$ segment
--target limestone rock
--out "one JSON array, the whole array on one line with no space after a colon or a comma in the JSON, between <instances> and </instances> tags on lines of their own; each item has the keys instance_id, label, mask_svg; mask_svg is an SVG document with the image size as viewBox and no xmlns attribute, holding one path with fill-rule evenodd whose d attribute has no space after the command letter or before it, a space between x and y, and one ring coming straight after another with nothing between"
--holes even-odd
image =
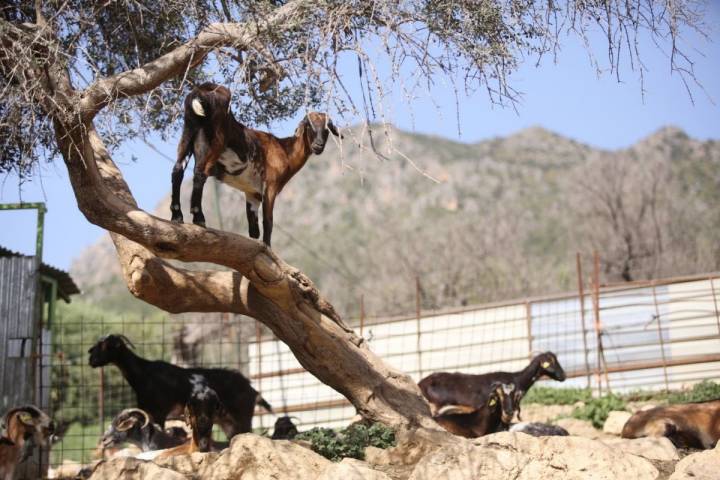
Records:
<instances>
[{"instance_id":1,"label":"limestone rock","mask_svg":"<svg viewBox=\"0 0 720 480\"><path fill-rule=\"evenodd\" d=\"M391 480L385 473L374 470L366 463L355 459L345 458L341 462L333 463L325 469L321 475L317 480Z\"/></svg>"},{"instance_id":2,"label":"limestone rock","mask_svg":"<svg viewBox=\"0 0 720 480\"><path fill-rule=\"evenodd\" d=\"M196 452L189 455L179 455L166 458L153 460L154 463L162 467L170 469L188 476L194 476L204 470L221 455L215 452L206 453Z\"/></svg>"},{"instance_id":3,"label":"limestone rock","mask_svg":"<svg viewBox=\"0 0 720 480\"><path fill-rule=\"evenodd\" d=\"M294 478L303 479L316 479L333 463L310 450L287 440L273 440L253 434L248 433L234 436L229 447L221 452L214 461L208 462L196 472L197 478L220 480L250 479L254 480Z\"/></svg>"},{"instance_id":4,"label":"limestone rock","mask_svg":"<svg viewBox=\"0 0 720 480\"><path fill-rule=\"evenodd\" d=\"M167 468L164 468L151 462L140 460L130 457L122 457L100 462L96 467L89 480L106 480L111 479L134 480L187 480L186 476Z\"/></svg>"},{"instance_id":5,"label":"limestone rock","mask_svg":"<svg viewBox=\"0 0 720 480\"><path fill-rule=\"evenodd\" d=\"M607 446L601 442L579 437L533 437L520 433L501 432L470 441L466 440L437 450L421 459L413 470L410 480L435 480L439 479L458 480L484 478L504 478L518 480L544 479L551 480L580 479L609 480L614 479L655 480L659 472L650 462L644 459Z\"/></svg>"},{"instance_id":6,"label":"limestone rock","mask_svg":"<svg viewBox=\"0 0 720 480\"><path fill-rule=\"evenodd\" d=\"M674 473L670 476L670 480L715 480L720 478L720 449L718 446L714 449L691 454L684 458L676 465Z\"/></svg>"},{"instance_id":7,"label":"limestone rock","mask_svg":"<svg viewBox=\"0 0 720 480\"><path fill-rule=\"evenodd\" d=\"M644 437L646 438L630 439L615 438L603 440L603 443L613 448L618 448L627 453L636 455L650 460L667 461L676 461L680 459L677 450L670 440L664 437Z\"/></svg>"},{"instance_id":8,"label":"limestone rock","mask_svg":"<svg viewBox=\"0 0 720 480\"><path fill-rule=\"evenodd\" d=\"M395 432L396 446L386 449L371 447L365 448L365 460L369 463L375 465L383 465L406 466L416 464L420 459L433 452L450 444L460 443L462 439L438 427L438 430L422 429L401 429Z\"/></svg>"},{"instance_id":9,"label":"limestone rock","mask_svg":"<svg viewBox=\"0 0 720 480\"><path fill-rule=\"evenodd\" d=\"M603 432L609 434L616 435L620 435L623 427L627 421L632 415L630 412L622 411L611 411L608 416L603 426Z\"/></svg>"}]
</instances>

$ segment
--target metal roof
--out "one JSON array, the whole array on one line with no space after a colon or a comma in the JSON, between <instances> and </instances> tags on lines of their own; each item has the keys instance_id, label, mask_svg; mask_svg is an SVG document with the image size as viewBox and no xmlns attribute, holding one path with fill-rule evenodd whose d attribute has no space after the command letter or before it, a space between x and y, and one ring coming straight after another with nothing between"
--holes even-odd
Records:
<instances>
[{"instance_id":1,"label":"metal roof","mask_svg":"<svg viewBox=\"0 0 720 480\"><path fill-rule=\"evenodd\" d=\"M58 285L58 295L69 304L71 295L82 293L68 273L55 267L42 263L40 267L40 273L56 280ZM0 246L0 257L33 257L31 256L22 254Z\"/></svg>"}]
</instances>

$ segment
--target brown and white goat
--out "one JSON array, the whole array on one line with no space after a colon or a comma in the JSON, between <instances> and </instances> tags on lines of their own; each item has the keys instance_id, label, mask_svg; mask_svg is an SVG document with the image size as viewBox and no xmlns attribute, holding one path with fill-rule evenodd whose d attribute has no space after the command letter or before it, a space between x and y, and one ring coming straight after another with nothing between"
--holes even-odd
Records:
<instances>
[{"instance_id":1,"label":"brown and white goat","mask_svg":"<svg viewBox=\"0 0 720 480\"><path fill-rule=\"evenodd\" d=\"M212 431L214 418L223 410L223 406L215 391L209 385L206 378L198 374L191 375L192 393L185 407L185 413L186 423L190 426L192 433L190 440L183 444L163 451L156 458L165 458L173 456L190 454L196 452L210 452L213 448Z\"/></svg>"},{"instance_id":2,"label":"brown and white goat","mask_svg":"<svg viewBox=\"0 0 720 480\"><path fill-rule=\"evenodd\" d=\"M541 376L547 376L558 381L565 381L566 375L554 353L550 352L544 352L534 357L525 369L515 372L494 372L482 374L467 374L455 372L435 372L422 379L418 384L423 394L430 404L433 413L445 405L452 404L473 405L480 406L486 401L493 384L497 382L515 385L515 407L520 419L520 403L524 395Z\"/></svg>"},{"instance_id":3,"label":"brown and white goat","mask_svg":"<svg viewBox=\"0 0 720 480\"><path fill-rule=\"evenodd\" d=\"M12 480L17 465L28 459L33 453L34 447L47 447L54 432L54 424L50 417L35 406L29 405L15 408L7 412L4 418L4 423L6 431L5 436L0 437L0 480Z\"/></svg>"},{"instance_id":4,"label":"brown and white goat","mask_svg":"<svg viewBox=\"0 0 720 480\"><path fill-rule=\"evenodd\" d=\"M515 385L496 382L492 385L486 401L480 405L446 405L439 409L437 415L433 417L438 424L451 433L465 437L473 438L500 431L507 430L515 412Z\"/></svg>"},{"instance_id":5,"label":"brown and white goat","mask_svg":"<svg viewBox=\"0 0 720 480\"><path fill-rule=\"evenodd\" d=\"M683 448L709 449L714 447L720 439L720 400L682 404L658 407L647 410L636 412L624 425L621 434L622 438L660 437L664 436L671 440L676 447Z\"/></svg>"},{"instance_id":6,"label":"brown and white goat","mask_svg":"<svg viewBox=\"0 0 720 480\"><path fill-rule=\"evenodd\" d=\"M230 109L231 92L225 87L210 83L205 83L197 87L186 97L183 130L172 175L171 219L181 223L183 219L180 204L180 188L190 153L194 155L195 161L191 207L193 223L205 226L205 218L201 206L204 185L208 176L215 176L219 181L245 192L249 234L252 238L259 238L258 212L262 203L263 217L263 242L269 246L271 242L274 203L277 196L290 179L303 167L311 154L320 155L324 150L329 132L341 136L326 113L309 112L299 125L292 137L279 138L269 133L248 128L236 120Z\"/></svg>"}]
</instances>

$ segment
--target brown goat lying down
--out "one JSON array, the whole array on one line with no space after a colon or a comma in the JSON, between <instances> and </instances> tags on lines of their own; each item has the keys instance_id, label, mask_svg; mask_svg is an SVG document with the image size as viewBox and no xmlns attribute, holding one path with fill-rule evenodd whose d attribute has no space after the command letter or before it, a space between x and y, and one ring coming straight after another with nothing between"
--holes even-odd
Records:
<instances>
[{"instance_id":1,"label":"brown goat lying down","mask_svg":"<svg viewBox=\"0 0 720 480\"><path fill-rule=\"evenodd\" d=\"M676 447L685 448L710 449L714 447L720 438L720 400L713 401L673 405L655 408L635 413L625 424L621 434L623 438L659 437L664 436L671 440Z\"/></svg>"}]
</instances>

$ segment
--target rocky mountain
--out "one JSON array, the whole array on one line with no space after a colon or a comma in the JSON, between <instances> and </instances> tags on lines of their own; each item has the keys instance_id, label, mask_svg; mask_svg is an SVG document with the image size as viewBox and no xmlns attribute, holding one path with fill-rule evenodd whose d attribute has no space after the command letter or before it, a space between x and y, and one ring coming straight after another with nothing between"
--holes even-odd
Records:
<instances>
[{"instance_id":1,"label":"rocky mountain","mask_svg":"<svg viewBox=\"0 0 720 480\"><path fill-rule=\"evenodd\" d=\"M625 150L601 151L535 126L510 136L471 144L375 126L371 129L349 129L341 146L331 143L321 157L313 156L281 194L275 208L274 250L286 261L308 273L344 315L356 315L361 294L368 312L374 314L414 311L417 277L423 306L430 308L560 291L575 288L575 252L601 252L604 281L623 281L720 269L720 141L695 141L677 128L666 127ZM114 308L136 309L121 280L112 247L108 237L82 254L72 266L72 273L92 300ZM212 179L206 188L204 204L208 225L247 234L243 194L221 184L215 191ZM190 185L183 188L183 207L188 219ZM157 208L157 214L167 218L169 195Z\"/></svg>"}]
</instances>

